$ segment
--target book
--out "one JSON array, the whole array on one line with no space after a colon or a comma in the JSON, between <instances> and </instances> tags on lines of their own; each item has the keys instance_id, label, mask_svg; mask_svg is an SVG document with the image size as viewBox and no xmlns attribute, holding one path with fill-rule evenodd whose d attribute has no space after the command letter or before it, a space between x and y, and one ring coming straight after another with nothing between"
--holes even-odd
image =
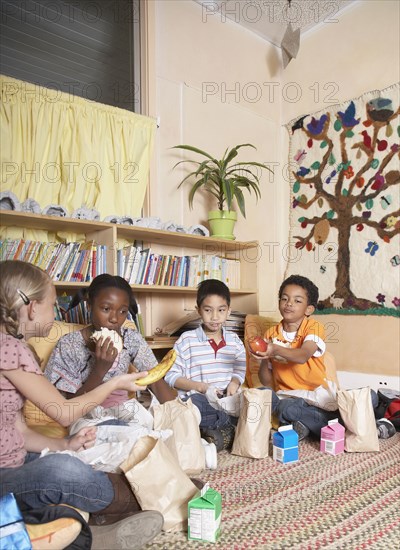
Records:
<instances>
[{"instance_id":1,"label":"book","mask_svg":"<svg viewBox=\"0 0 400 550\"><path fill-rule=\"evenodd\" d=\"M172 257L173 256L169 255L165 257L164 262L163 269L160 277L160 281L159 284L163 286L165 286L166 285L167 277L168 272L170 263L171 263Z\"/></svg>"},{"instance_id":2,"label":"book","mask_svg":"<svg viewBox=\"0 0 400 550\"><path fill-rule=\"evenodd\" d=\"M146 265L144 270L143 281L142 279L142 284L149 284L149 280L150 274L154 261L154 253L150 253L148 259L148 261L146 261Z\"/></svg>"},{"instance_id":3,"label":"book","mask_svg":"<svg viewBox=\"0 0 400 550\"><path fill-rule=\"evenodd\" d=\"M66 245L63 254L63 258L58 267L53 280L70 280L69 275L72 275L72 271L71 266L75 261L76 256L77 256L79 251L80 245L79 243L70 243Z\"/></svg>"},{"instance_id":4,"label":"book","mask_svg":"<svg viewBox=\"0 0 400 550\"><path fill-rule=\"evenodd\" d=\"M184 326L191 322L195 322L197 327L198 323L199 325L200 316L197 311L193 311L181 317L177 320L173 321L162 328L162 332L170 336L171 336Z\"/></svg>"},{"instance_id":5,"label":"book","mask_svg":"<svg viewBox=\"0 0 400 550\"><path fill-rule=\"evenodd\" d=\"M178 256L180 257L177 257L172 277L172 285L174 286L178 286L179 282L179 277L181 270L182 261L182 257Z\"/></svg>"},{"instance_id":6,"label":"book","mask_svg":"<svg viewBox=\"0 0 400 550\"><path fill-rule=\"evenodd\" d=\"M154 254L154 255L151 262L147 284L150 285L154 285L155 274L157 267L158 264L158 260L160 256L159 254Z\"/></svg>"},{"instance_id":7,"label":"book","mask_svg":"<svg viewBox=\"0 0 400 550\"><path fill-rule=\"evenodd\" d=\"M135 254L133 261L131 274L130 275L129 284L135 284L135 283L138 273L140 263L141 253L141 249L140 247L136 247Z\"/></svg>"},{"instance_id":8,"label":"book","mask_svg":"<svg viewBox=\"0 0 400 550\"><path fill-rule=\"evenodd\" d=\"M126 260L124 274L123 276L129 283L131 275L136 251L136 247L134 245L130 245L126 250Z\"/></svg>"},{"instance_id":9,"label":"book","mask_svg":"<svg viewBox=\"0 0 400 550\"><path fill-rule=\"evenodd\" d=\"M158 284L159 279L162 266L165 256L161 255L158 255L156 268L154 274L153 284L156 285Z\"/></svg>"},{"instance_id":10,"label":"book","mask_svg":"<svg viewBox=\"0 0 400 550\"><path fill-rule=\"evenodd\" d=\"M168 268L165 275L164 285L166 286L170 286L170 280L173 268L173 265L176 260L175 256L170 256L168 264Z\"/></svg>"},{"instance_id":11,"label":"book","mask_svg":"<svg viewBox=\"0 0 400 550\"><path fill-rule=\"evenodd\" d=\"M91 262L91 276L90 280L91 280L97 276L97 244L95 244L93 248Z\"/></svg>"},{"instance_id":12,"label":"book","mask_svg":"<svg viewBox=\"0 0 400 550\"><path fill-rule=\"evenodd\" d=\"M150 248L146 248L141 251L141 254L139 267L137 277L135 283L136 284L142 284L143 279L145 270L147 265L147 261L150 253Z\"/></svg>"},{"instance_id":13,"label":"book","mask_svg":"<svg viewBox=\"0 0 400 550\"><path fill-rule=\"evenodd\" d=\"M144 330L144 326L143 319L141 311L140 304L138 304L138 312L136 316L136 324L140 333L144 338L145 335Z\"/></svg>"}]
</instances>

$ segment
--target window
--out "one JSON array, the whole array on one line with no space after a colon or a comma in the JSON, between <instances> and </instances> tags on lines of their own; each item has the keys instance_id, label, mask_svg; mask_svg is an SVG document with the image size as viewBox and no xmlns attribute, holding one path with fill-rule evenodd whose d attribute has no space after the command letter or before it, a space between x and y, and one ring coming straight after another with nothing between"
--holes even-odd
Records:
<instances>
[{"instance_id":1,"label":"window","mask_svg":"<svg viewBox=\"0 0 400 550\"><path fill-rule=\"evenodd\" d=\"M140 67L139 0L0 0L1 8L0 69L2 74L100 102L140 113Z\"/></svg>"}]
</instances>

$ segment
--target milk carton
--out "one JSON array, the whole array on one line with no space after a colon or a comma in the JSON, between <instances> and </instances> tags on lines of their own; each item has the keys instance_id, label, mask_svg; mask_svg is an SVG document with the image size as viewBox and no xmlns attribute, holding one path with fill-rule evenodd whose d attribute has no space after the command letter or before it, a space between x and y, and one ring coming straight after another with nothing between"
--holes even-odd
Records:
<instances>
[{"instance_id":1,"label":"milk carton","mask_svg":"<svg viewBox=\"0 0 400 550\"><path fill-rule=\"evenodd\" d=\"M337 418L328 422L328 425L321 429L321 435L320 448L321 452L327 453L333 455L341 454L344 450L345 429L339 422Z\"/></svg>"},{"instance_id":2,"label":"milk carton","mask_svg":"<svg viewBox=\"0 0 400 550\"><path fill-rule=\"evenodd\" d=\"M32 548L31 541L24 523L23 518L13 493L9 493L0 498L0 506L1 510L0 519L0 549L6 549L31 550Z\"/></svg>"},{"instance_id":3,"label":"milk carton","mask_svg":"<svg viewBox=\"0 0 400 550\"><path fill-rule=\"evenodd\" d=\"M205 484L200 493L188 502L188 539L207 542L216 542L220 535L220 530L222 503L221 494L214 489L210 488L208 484Z\"/></svg>"},{"instance_id":4,"label":"milk carton","mask_svg":"<svg viewBox=\"0 0 400 550\"><path fill-rule=\"evenodd\" d=\"M285 463L295 462L298 461L298 434L294 430L292 425L285 426L281 426L276 433L273 434L273 459L280 462Z\"/></svg>"}]
</instances>

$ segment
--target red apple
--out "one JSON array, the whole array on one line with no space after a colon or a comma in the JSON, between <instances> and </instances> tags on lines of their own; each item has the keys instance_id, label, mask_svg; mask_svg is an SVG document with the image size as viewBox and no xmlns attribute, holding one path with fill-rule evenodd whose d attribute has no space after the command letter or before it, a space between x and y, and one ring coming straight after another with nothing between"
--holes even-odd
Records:
<instances>
[{"instance_id":1,"label":"red apple","mask_svg":"<svg viewBox=\"0 0 400 550\"><path fill-rule=\"evenodd\" d=\"M251 350L254 353L267 351L268 344L261 337L257 336L252 336L254 337L249 338L248 343Z\"/></svg>"}]
</instances>

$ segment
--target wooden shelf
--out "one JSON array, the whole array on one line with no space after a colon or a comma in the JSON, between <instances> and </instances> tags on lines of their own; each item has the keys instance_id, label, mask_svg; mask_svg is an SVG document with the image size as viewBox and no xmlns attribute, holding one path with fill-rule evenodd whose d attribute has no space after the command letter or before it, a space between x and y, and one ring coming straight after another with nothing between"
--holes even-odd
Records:
<instances>
[{"instance_id":1,"label":"wooden shelf","mask_svg":"<svg viewBox=\"0 0 400 550\"><path fill-rule=\"evenodd\" d=\"M48 216L12 211L0 210L0 225L4 228L14 228L28 231L42 230L51 233L60 233L82 235L84 239L107 247L106 260L108 273L117 275L117 259L116 248L123 246L118 240L127 242L142 241L144 247L153 249L155 253L180 256L187 255L214 255L237 260L240 264L240 278L242 288L236 289L230 288L234 308L249 313L258 313L257 258L259 258L258 241L241 242L140 227L115 224L105 222ZM144 315L146 332L151 333L155 328L171 321L171 314L181 315L185 308L193 308L193 299L196 295L198 289L193 287L147 285L131 285ZM58 293L66 292L70 294L76 293L79 289L88 287L91 283L56 281L55 283ZM164 344L152 343L153 349L167 349Z\"/></svg>"},{"instance_id":2,"label":"wooden shelf","mask_svg":"<svg viewBox=\"0 0 400 550\"><path fill-rule=\"evenodd\" d=\"M8 227L15 227L33 230L44 230L52 232L88 233L115 228L119 238L124 238L131 241L140 240L154 244L190 248L203 249L205 253L212 253L231 252L258 247L258 241L241 242L215 238L154 229L95 221L91 221L53 216L47 216L2 210L0 214L0 225Z\"/></svg>"},{"instance_id":3,"label":"wooden shelf","mask_svg":"<svg viewBox=\"0 0 400 550\"><path fill-rule=\"evenodd\" d=\"M155 292L160 293L178 293L197 294L197 287L170 286L152 285L131 285L131 287L135 293L151 293ZM55 281L54 284L57 289L62 290L76 289L89 287L90 283L88 282L75 282ZM252 288L247 289L231 289L231 294L238 295L247 295L256 293L258 289Z\"/></svg>"}]
</instances>

